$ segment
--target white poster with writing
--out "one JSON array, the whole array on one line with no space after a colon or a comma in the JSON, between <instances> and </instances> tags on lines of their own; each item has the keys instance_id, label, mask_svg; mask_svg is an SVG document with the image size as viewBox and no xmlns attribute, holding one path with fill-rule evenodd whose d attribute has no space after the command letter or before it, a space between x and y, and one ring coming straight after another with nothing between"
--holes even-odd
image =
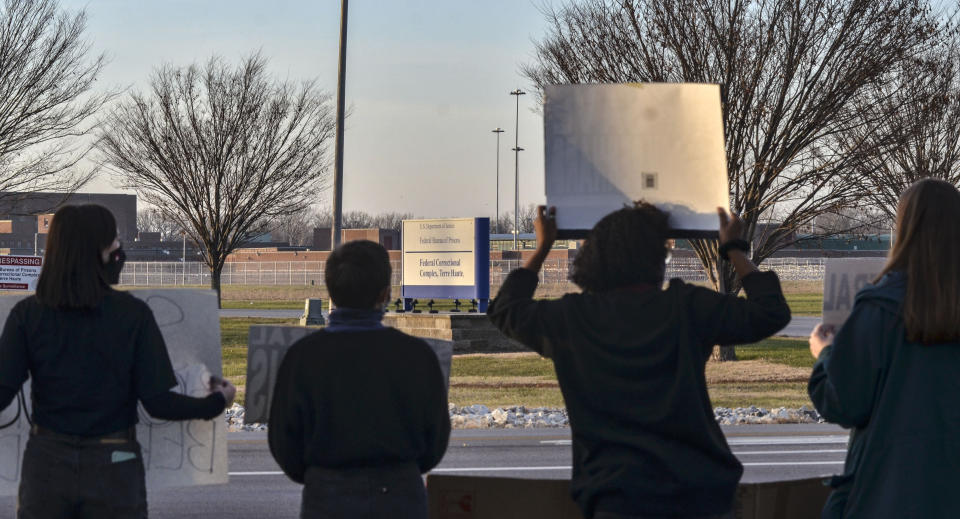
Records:
<instances>
[{"instance_id":1,"label":"white poster with writing","mask_svg":"<svg viewBox=\"0 0 960 519\"><path fill-rule=\"evenodd\" d=\"M199 397L208 395L208 380L211 375L222 376L220 329L216 293L210 290L164 289L131 290L133 295L145 301L152 310L165 340L178 382L174 391ZM165 421L152 418L140 406L137 436L142 449L148 488L155 488L226 483L228 479L226 425L222 414L212 420ZM29 380L24 385L25 402L18 397L0 415L0 463L0 495L16 495L19 482L22 454L29 436L29 426L24 412L30 409ZM5 323L10 310L23 296L0 296L0 323Z\"/></svg>"},{"instance_id":2,"label":"white poster with writing","mask_svg":"<svg viewBox=\"0 0 960 519\"><path fill-rule=\"evenodd\" d=\"M476 283L475 270L475 218L459 218L458 219L404 220L402 229L403 269L402 282L404 286L472 286Z\"/></svg>"},{"instance_id":3,"label":"white poster with writing","mask_svg":"<svg viewBox=\"0 0 960 519\"><path fill-rule=\"evenodd\" d=\"M825 264L822 316L822 324L839 329L849 316L852 310L857 292L876 279L886 264L886 258L869 258L827 259Z\"/></svg>"},{"instance_id":4,"label":"white poster with writing","mask_svg":"<svg viewBox=\"0 0 960 519\"><path fill-rule=\"evenodd\" d=\"M11 291L32 291L36 289L36 285L42 266L42 257L34 256L17 256L5 255L0 257L0 290Z\"/></svg>"},{"instance_id":5,"label":"white poster with writing","mask_svg":"<svg viewBox=\"0 0 960 519\"><path fill-rule=\"evenodd\" d=\"M638 83L634 84L549 85L544 90L545 190L547 205L557 206L557 221L560 232L589 230L606 214L642 199L669 213L671 227L676 231L692 233L716 232L718 226L716 207L729 207L729 192L719 85L709 84Z\"/></svg>"}]
</instances>

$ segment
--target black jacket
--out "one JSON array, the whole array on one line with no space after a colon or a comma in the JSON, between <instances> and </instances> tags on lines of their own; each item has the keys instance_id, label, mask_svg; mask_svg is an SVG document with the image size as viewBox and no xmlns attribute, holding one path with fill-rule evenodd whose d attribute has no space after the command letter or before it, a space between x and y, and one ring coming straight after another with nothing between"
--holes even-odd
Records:
<instances>
[{"instance_id":1,"label":"black jacket","mask_svg":"<svg viewBox=\"0 0 960 519\"><path fill-rule=\"evenodd\" d=\"M287 352L278 371L270 411L268 435L270 450L278 464L292 480L302 483L307 468L311 466L330 468L370 467L416 463L423 474L439 463L446 449L450 431L450 424L445 385L437 356L424 341L391 328L373 330L333 332L322 330L298 340Z\"/></svg>"},{"instance_id":2,"label":"black jacket","mask_svg":"<svg viewBox=\"0 0 960 519\"><path fill-rule=\"evenodd\" d=\"M593 294L569 294L556 301L536 301L532 299L539 278L531 271L519 268L510 274L487 313L503 332L553 360L570 419L573 439L573 476L571 492L588 519L597 509L627 514L682 515L722 513L730 510L742 467L730 450L714 417L706 386L704 368L715 344L740 344L754 342L775 333L789 322L790 314L775 273L754 273L742 280L748 298L744 299L673 280L666 289L625 289Z\"/></svg>"},{"instance_id":3,"label":"black jacket","mask_svg":"<svg viewBox=\"0 0 960 519\"><path fill-rule=\"evenodd\" d=\"M809 381L809 392L814 405L825 419L853 429L843 475L833 479L835 489L824 512L824 517L870 518L937 518L960 517L960 501L955 493L960 489L960 386L960 343L924 345L907 341L901 307L908 281L901 273L890 273L875 286L868 286L858 293L851 315L838 332L832 345L822 350Z\"/></svg>"}]
</instances>

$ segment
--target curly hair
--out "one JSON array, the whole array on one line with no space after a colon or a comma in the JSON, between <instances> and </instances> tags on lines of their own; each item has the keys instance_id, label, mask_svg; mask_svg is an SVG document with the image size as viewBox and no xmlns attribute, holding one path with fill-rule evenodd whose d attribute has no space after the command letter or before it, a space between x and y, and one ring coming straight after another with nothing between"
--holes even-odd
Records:
<instances>
[{"instance_id":1,"label":"curly hair","mask_svg":"<svg viewBox=\"0 0 960 519\"><path fill-rule=\"evenodd\" d=\"M585 292L594 293L639 283L662 284L664 276L668 234L668 214L643 201L636 201L633 205L610 213L598 222L589 233L574 261L570 279Z\"/></svg>"}]
</instances>

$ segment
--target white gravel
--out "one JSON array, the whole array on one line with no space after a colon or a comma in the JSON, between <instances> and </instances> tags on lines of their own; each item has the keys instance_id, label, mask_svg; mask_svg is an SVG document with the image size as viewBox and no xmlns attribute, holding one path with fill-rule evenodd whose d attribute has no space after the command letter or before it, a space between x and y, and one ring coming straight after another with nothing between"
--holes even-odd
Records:
<instances>
[{"instance_id":1,"label":"white gravel","mask_svg":"<svg viewBox=\"0 0 960 519\"><path fill-rule=\"evenodd\" d=\"M569 419L565 408L529 408L522 406L490 409L486 406L478 404L460 407L449 403L449 410L452 427L456 429L489 428L552 428L569 426ZM751 406L746 408L728 408L718 407L714 409L714 415L718 423L722 425L755 424L819 423L824 421L816 410L804 406L798 409L781 407L769 410ZM246 424L243 420L245 409L237 403L224 412L229 431L265 431L268 425L257 423Z\"/></svg>"}]
</instances>

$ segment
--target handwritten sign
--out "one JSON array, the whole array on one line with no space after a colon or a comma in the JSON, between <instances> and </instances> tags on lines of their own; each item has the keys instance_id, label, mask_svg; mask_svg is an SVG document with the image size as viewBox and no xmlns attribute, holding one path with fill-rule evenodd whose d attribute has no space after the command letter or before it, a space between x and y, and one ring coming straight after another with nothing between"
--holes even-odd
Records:
<instances>
[{"instance_id":1,"label":"handwritten sign","mask_svg":"<svg viewBox=\"0 0 960 519\"><path fill-rule=\"evenodd\" d=\"M32 291L36 289L36 283L39 277L42 265L42 257L28 256L0 256L0 290L15 290Z\"/></svg>"},{"instance_id":2,"label":"handwritten sign","mask_svg":"<svg viewBox=\"0 0 960 519\"><path fill-rule=\"evenodd\" d=\"M822 319L824 325L834 326L837 330L844 323L851 313L857 292L875 280L883 269L886 263L886 258L858 258L854 259L827 259L825 264Z\"/></svg>"},{"instance_id":3,"label":"handwritten sign","mask_svg":"<svg viewBox=\"0 0 960 519\"><path fill-rule=\"evenodd\" d=\"M314 328L288 326L255 325L250 327L248 343L248 352L246 394L246 405L244 419L245 423L267 423L278 369L287 351L296 341L318 330ZM427 338L423 338L437 355L444 378L448 387L453 347L452 341Z\"/></svg>"},{"instance_id":4,"label":"handwritten sign","mask_svg":"<svg viewBox=\"0 0 960 519\"><path fill-rule=\"evenodd\" d=\"M210 375L222 376L219 318L215 292L207 290L151 289L130 291L133 295L147 303L152 310L165 340L178 383L174 391L193 396L205 396ZM209 421L165 421L152 418L140 407L137 437L142 449L146 474L146 484L150 488L228 483L226 425L222 415ZM0 415L0 453L0 495L17 495L22 455L29 436L29 426L24 413L30 409L30 380L23 385L23 397L18 397ZM0 296L0 323L5 323L10 310L24 296Z\"/></svg>"},{"instance_id":5,"label":"handwritten sign","mask_svg":"<svg viewBox=\"0 0 960 519\"><path fill-rule=\"evenodd\" d=\"M544 89L545 189L547 205L557 206L557 222L561 238L581 238L605 215L641 198L668 212L674 237L715 236L717 227L716 208L730 205L719 85L708 84L649 84L548 85Z\"/></svg>"}]
</instances>

